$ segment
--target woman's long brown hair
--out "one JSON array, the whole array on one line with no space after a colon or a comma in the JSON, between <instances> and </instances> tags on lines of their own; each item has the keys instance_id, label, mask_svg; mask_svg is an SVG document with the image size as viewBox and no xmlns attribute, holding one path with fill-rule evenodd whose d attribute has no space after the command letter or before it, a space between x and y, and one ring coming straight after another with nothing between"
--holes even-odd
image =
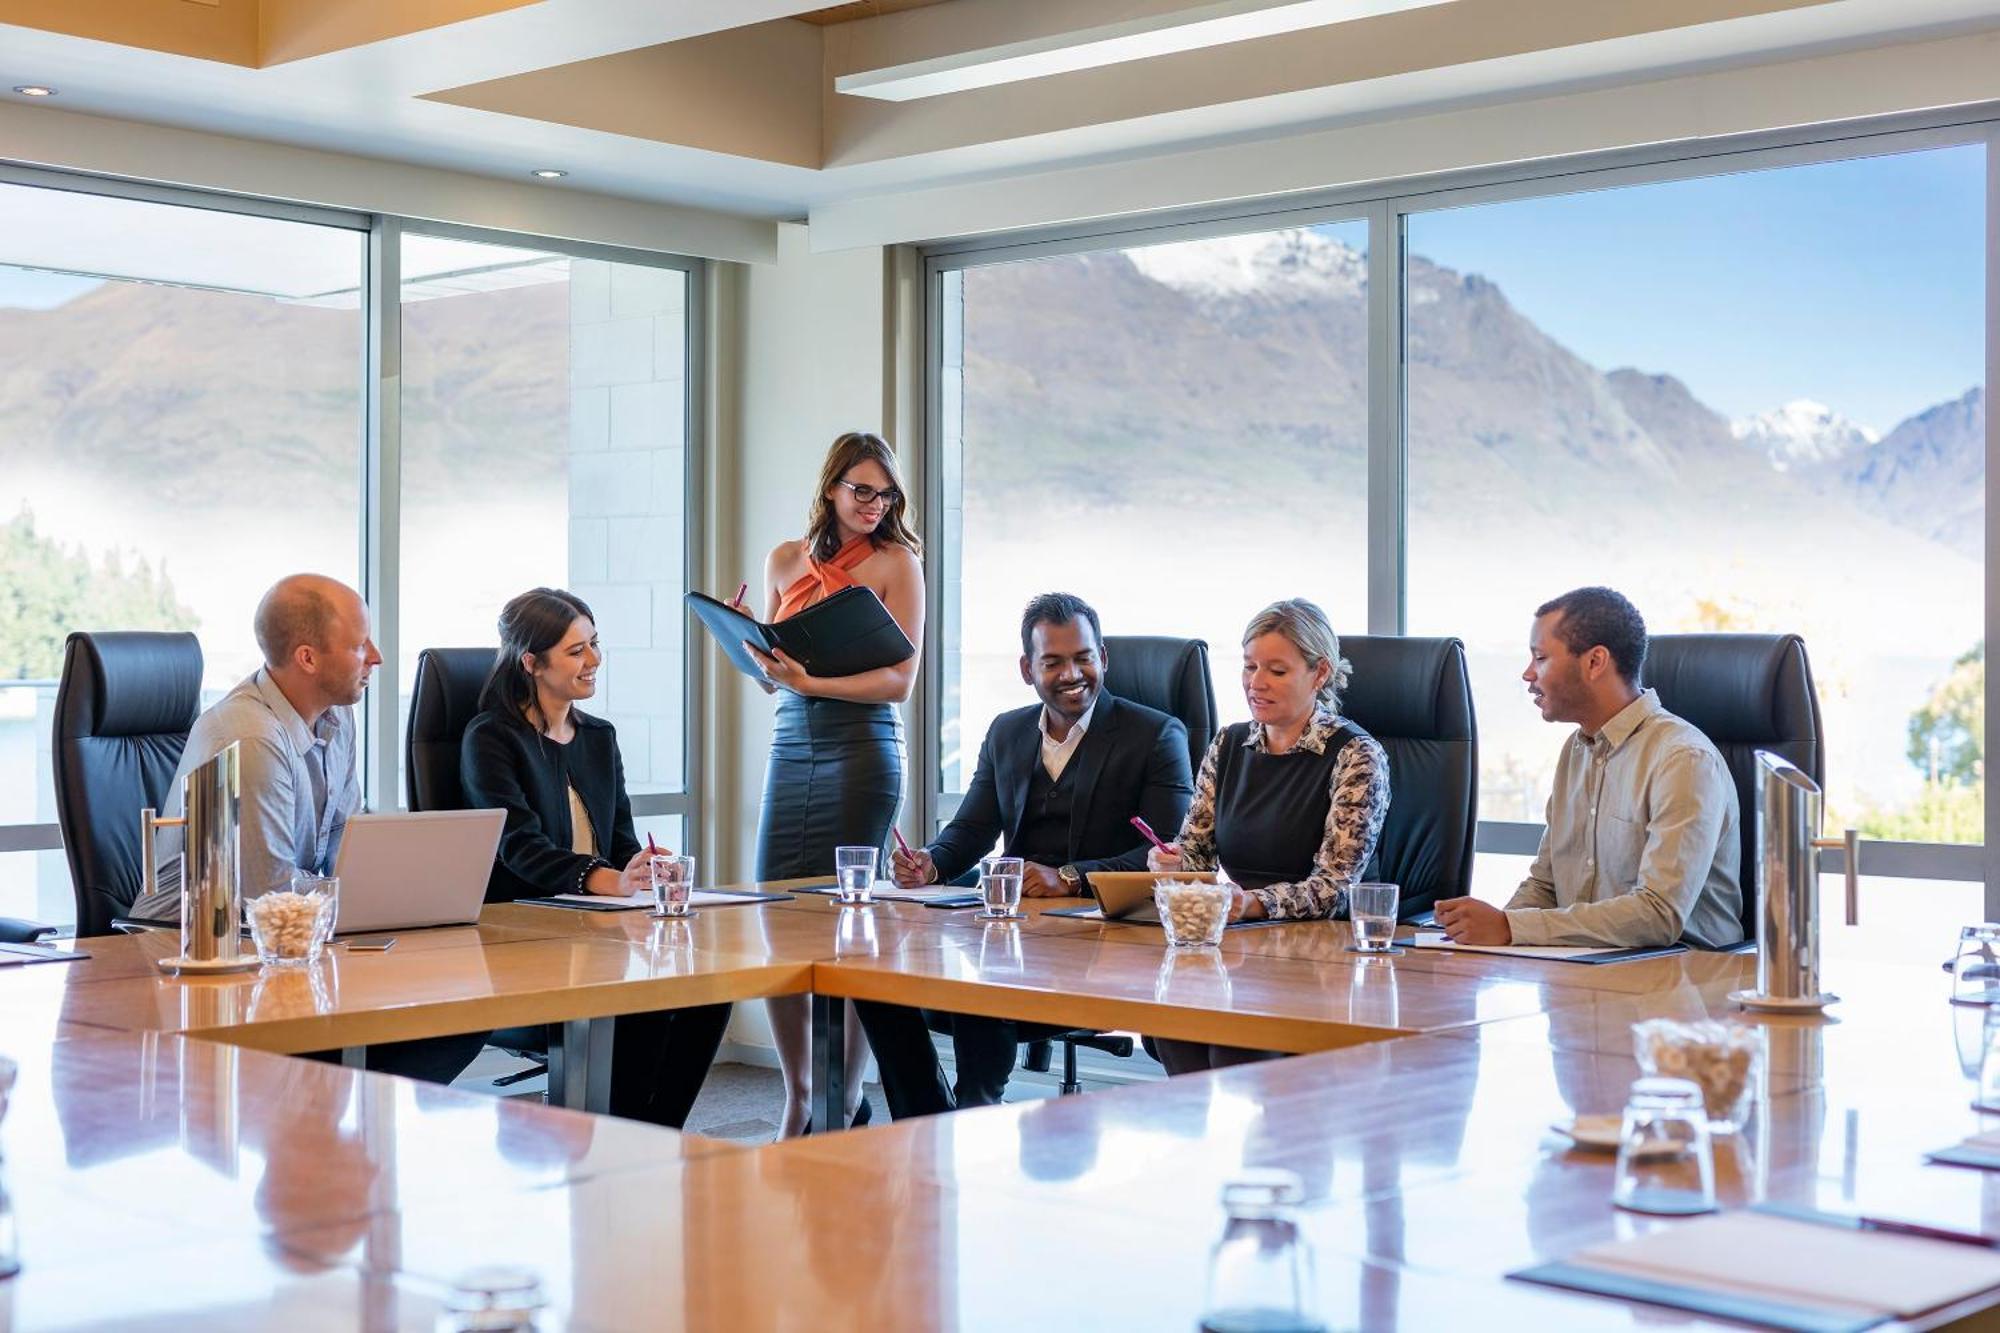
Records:
<instances>
[{"instance_id":1,"label":"woman's long brown hair","mask_svg":"<svg viewBox=\"0 0 2000 1333\"><path fill-rule=\"evenodd\" d=\"M809 512L806 545L813 560L830 561L840 548L838 517L827 493L854 467L865 461L875 461L886 472L897 495L870 537L875 547L896 543L921 556L921 542L904 520L909 497L890 446L878 435L867 432L849 432L835 439L828 453Z\"/></svg>"}]
</instances>

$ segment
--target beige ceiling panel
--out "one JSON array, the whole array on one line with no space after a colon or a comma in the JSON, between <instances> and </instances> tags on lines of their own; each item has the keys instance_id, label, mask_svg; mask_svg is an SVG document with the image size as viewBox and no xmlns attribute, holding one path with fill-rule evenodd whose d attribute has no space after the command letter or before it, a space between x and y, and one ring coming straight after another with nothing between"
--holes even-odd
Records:
<instances>
[{"instance_id":1,"label":"beige ceiling panel","mask_svg":"<svg viewBox=\"0 0 2000 1333\"><path fill-rule=\"evenodd\" d=\"M821 86L824 79L820 27L779 20L428 94L427 100L792 166L817 168L822 163Z\"/></svg>"},{"instance_id":2,"label":"beige ceiling panel","mask_svg":"<svg viewBox=\"0 0 2000 1333\"><path fill-rule=\"evenodd\" d=\"M368 44L535 4L542 0L262 0L262 64L273 65ZM191 0L171 0L185 8Z\"/></svg>"},{"instance_id":3,"label":"beige ceiling panel","mask_svg":"<svg viewBox=\"0 0 2000 1333\"><path fill-rule=\"evenodd\" d=\"M0 0L0 24L14 25L114 44L245 66L254 66L258 63L259 0ZM31 71L16 71L24 77L35 77Z\"/></svg>"},{"instance_id":4,"label":"beige ceiling panel","mask_svg":"<svg viewBox=\"0 0 2000 1333\"><path fill-rule=\"evenodd\" d=\"M835 77L1041 35L1061 24L1080 26L1131 16L1138 11L1186 8L1183 0L1025 0L1010 10L960 3L828 28L825 97L827 166L862 164L1341 86L1765 14L1820 7L1831 0L1528 0L1468 0L1167 56L902 103L889 103L832 92Z\"/></svg>"}]
</instances>

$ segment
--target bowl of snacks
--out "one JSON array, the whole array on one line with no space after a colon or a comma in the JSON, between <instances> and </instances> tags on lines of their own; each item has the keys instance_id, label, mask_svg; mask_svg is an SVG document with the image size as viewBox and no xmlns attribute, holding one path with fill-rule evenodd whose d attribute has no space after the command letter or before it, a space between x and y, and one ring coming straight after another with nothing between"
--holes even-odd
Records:
<instances>
[{"instance_id":1,"label":"bowl of snacks","mask_svg":"<svg viewBox=\"0 0 2000 1333\"><path fill-rule=\"evenodd\" d=\"M1713 1020L1683 1021L1655 1019L1634 1024L1635 1053L1643 1074L1683 1078L1693 1081L1701 1090L1712 1133L1734 1133L1747 1119L1750 1103L1749 1092L1764 1055L1764 1034L1761 1029L1741 1024Z\"/></svg>"},{"instance_id":2,"label":"bowl of snacks","mask_svg":"<svg viewBox=\"0 0 2000 1333\"><path fill-rule=\"evenodd\" d=\"M305 880L296 880L291 889L266 893L245 903L244 913L260 962L267 966L309 965L319 960L334 930L337 908L337 880Z\"/></svg>"},{"instance_id":3,"label":"bowl of snacks","mask_svg":"<svg viewBox=\"0 0 2000 1333\"><path fill-rule=\"evenodd\" d=\"M1153 889L1155 904L1169 944L1177 948L1211 947L1219 944L1227 924L1233 895L1231 884L1164 879L1156 882Z\"/></svg>"}]
</instances>

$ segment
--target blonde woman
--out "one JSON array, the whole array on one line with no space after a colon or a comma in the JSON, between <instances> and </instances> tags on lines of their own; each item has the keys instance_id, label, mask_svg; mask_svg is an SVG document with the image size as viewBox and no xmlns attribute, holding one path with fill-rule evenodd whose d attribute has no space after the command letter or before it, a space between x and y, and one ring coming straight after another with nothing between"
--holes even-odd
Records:
<instances>
[{"instance_id":1,"label":"blonde woman","mask_svg":"<svg viewBox=\"0 0 2000 1333\"><path fill-rule=\"evenodd\" d=\"M1338 712L1339 692L1348 677L1337 638L1320 607L1301 598L1274 603L1253 618L1243 635L1242 682L1252 721L1223 727L1210 745L1197 778L1194 799L1175 842L1148 855L1153 870L1225 868L1236 886L1231 919L1300 919L1338 917L1347 912L1347 886L1360 878L1376 847L1390 800L1388 759L1379 743ZM1163 1039L1157 1043L1170 1074L1241 1061L1253 1053Z\"/></svg>"},{"instance_id":2,"label":"blonde woman","mask_svg":"<svg viewBox=\"0 0 2000 1333\"><path fill-rule=\"evenodd\" d=\"M759 825L757 875L760 880L833 875L835 846L884 846L897 810L903 781L903 737L896 707L912 697L919 658L847 677L812 677L782 651L775 656L755 653L772 689L780 695ZM908 497L889 446L876 434L852 432L835 440L823 465L803 538L782 543L771 552L766 564L766 621L785 620L848 586L873 589L913 644L922 643L925 596L919 541L905 521ZM786 1102L780 1134L786 1138L806 1130L809 1105L809 1002L804 995L767 1001L784 1079ZM860 1102L866 1043L850 1004L846 1025L847 1119L864 1123L866 1103Z\"/></svg>"}]
</instances>

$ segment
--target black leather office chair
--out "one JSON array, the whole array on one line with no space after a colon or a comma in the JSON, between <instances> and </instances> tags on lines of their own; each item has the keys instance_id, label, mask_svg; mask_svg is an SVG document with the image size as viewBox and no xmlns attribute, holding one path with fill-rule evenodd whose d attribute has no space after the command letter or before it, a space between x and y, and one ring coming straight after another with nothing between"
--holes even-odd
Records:
<instances>
[{"instance_id":1,"label":"black leather office chair","mask_svg":"<svg viewBox=\"0 0 2000 1333\"><path fill-rule=\"evenodd\" d=\"M420 651L412 686L410 712L404 739L404 763L407 806L413 812L467 809L460 768L462 734L479 711L479 696L496 657L494 648L431 648ZM499 1029L488 1037L489 1044L520 1057L537 1061L536 1066L494 1079L494 1087L508 1086L548 1073L549 1032L544 1025Z\"/></svg>"},{"instance_id":2,"label":"black leather office chair","mask_svg":"<svg viewBox=\"0 0 2000 1333\"><path fill-rule=\"evenodd\" d=\"M1363 878L1401 886L1400 914L1407 919L1428 911L1439 898L1461 896L1469 892L1476 841L1478 760L1474 709L1464 648L1459 639L1398 636L1341 636L1341 649L1352 668L1349 684L1340 701L1341 713L1369 732L1383 746L1390 763L1391 803L1376 850Z\"/></svg>"},{"instance_id":3,"label":"black leather office chair","mask_svg":"<svg viewBox=\"0 0 2000 1333\"><path fill-rule=\"evenodd\" d=\"M1191 772L1197 772L1217 728L1217 711L1205 640L1151 636L1106 636L1103 640L1108 665L1103 687L1123 699L1162 711L1181 720L1187 730ZM1133 1053L1131 1038L1080 1028L1027 1043L1023 1066L1033 1072L1048 1072L1054 1043L1062 1045L1063 1067L1060 1090L1065 1095L1080 1092L1075 1049L1081 1044L1124 1059ZM1178 830L1161 830L1160 836L1171 839Z\"/></svg>"},{"instance_id":4,"label":"black leather office chair","mask_svg":"<svg viewBox=\"0 0 2000 1333\"><path fill-rule=\"evenodd\" d=\"M409 719L406 730L404 763L407 803L412 812L466 809L460 766L460 747L465 728L479 711L478 698L495 660L494 648L430 648L420 652L413 681Z\"/></svg>"},{"instance_id":5,"label":"black leather office chair","mask_svg":"<svg viewBox=\"0 0 2000 1333\"><path fill-rule=\"evenodd\" d=\"M192 633L110 632L69 635L56 702L51 755L59 821L77 909L78 936L110 933L112 919L127 911L143 885L139 815L142 807L166 808L171 783L199 708L203 660L199 643Z\"/></svg>"},{"instance_id":6,"label":"black leather office chair","mask_svg":"<svg viewBox=\"0 0 2000 1333\"><path fill-rule=\"evenodd\" d=\"M1821 718L1805 645L1798 634L1702 634L1652 636L1642 679L1657 691L1663 707L1699 728L1720 751L1734 779L1739 800L1741 849L1740 872L1745 939L1756 938L1755 751L1769 750L1790 761L1823 787L1825 756Z\"/></svg>"},{"instance_id":7,"label":"black leather office chair","mask_svg":"<svg viewBox=\"0 0 2000 1333\"><path fill-rule=\"evenodd\" d=\"M1109 666L1104 678L1105 689L1121 698L1166 713L1182 721L1188 733L1191 771L1196 773L1217 729L1217 709L1205 640L1146 636L1105 636L1103 643Z\"/></svg>"}]
</instances>

